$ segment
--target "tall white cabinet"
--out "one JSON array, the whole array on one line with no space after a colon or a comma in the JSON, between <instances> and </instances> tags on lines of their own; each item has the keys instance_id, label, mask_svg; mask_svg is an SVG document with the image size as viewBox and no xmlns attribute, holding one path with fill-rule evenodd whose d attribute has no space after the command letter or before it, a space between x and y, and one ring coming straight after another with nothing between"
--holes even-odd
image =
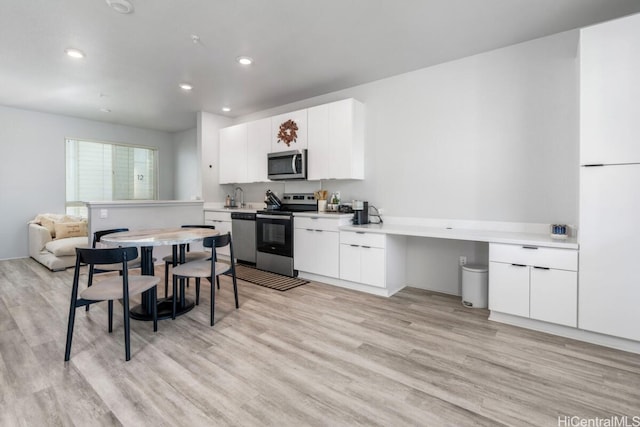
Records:
<instances>
[{"instance_id":1,"label":"tall white cabinet","mask_svg":"<svg viewBox=\"0 0 640 427\"><path fill-rule=\"evenodd\" d=\"M580 129L581 166L580 175L580 218L579 241L580 246L578 327L590 331L640 341L640 270L637 243L640 238L640 223L637 216L640 211L640 89L640 15L634 15L581 30L580 61L581 94Z\"/></svg>"},{"instance_id":2,"label":"tall white cabinet","mask_svg":"<svg viewBox=\"0 0 640 427\"><path fill-rule=\"evenodd\" d=\"M580 153L581 164L611 164L637 162L640 157L640 15L639 14L582 29L580 37Z\"/></svg>"}]
</instances>

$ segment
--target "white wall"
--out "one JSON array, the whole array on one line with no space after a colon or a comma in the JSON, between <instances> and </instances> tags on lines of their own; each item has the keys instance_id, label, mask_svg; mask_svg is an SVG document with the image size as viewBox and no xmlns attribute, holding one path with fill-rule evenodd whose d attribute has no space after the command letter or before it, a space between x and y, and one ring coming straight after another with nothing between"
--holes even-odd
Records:
<instances>
[{"instance_id":1,"label":"white wall","mask_svg":"<svg viewBox=\"0 0 640 427\"><path fill-rule=\"evenodd\" d=\"M363 101L366 109L365 181L324 181L316 185L331 191L340 190L344 200L361 199L385 210L385 215L535 223L578 223L578 82L577 61L578 31L571 31L508 47L294 103L236 119L235 124L351 97ZM483 243L408 239L407 281L413 286L459 295L459 276L458 257L465 254L470 262L487 262L487 245ZM253 194L261 191L265 184L244 184L245 193Z\"/></svg>"},{"instance_id":2,"label":"white wall","mask_svg":"<svg viewBox=\"0 0 640 427\"><path fill-rule=\"evenodd\" d=\"M542 223L577 223L578 201L578 121L577 53L578 32L572 31L543 38L290 104L236 119L238 123L350 97L363 101L366 108L365 181L324 181L322 186L330 191L341 190L344 199L362 199L384 209L388 215Z\"/></svg>"},{"instance_id":3,"label":"white wall","mask_svg":"<svg viewBox=\"0 0 640 427\"><path fill-rule=\"evenodd\" d=\"M50 114L36 112L0 106L0 151L2 155L0 171L0 217L2 221L0 228L0 259L28 257L26 223L39 213L50 212L63 213L65 209L65 138L69 137L135 144L159 148L159 199L172 199L174 192L174 170L172 138L168 133Z\"/></svg>"},{"instance_id":4,"label":"white wall","mask_svg":"<svg viewBox=\"0 0 640 427\"><path fill-rule=\"evenodd\" d=\"M174 181L174 198L177 200L191 200L197 197L201 197L201 189L198 184L198 179L201 167L200 165L197 147L197 128L193 128L182 132L173 133L175 178Z\"/></svg>"},{"instance_id":5,"label":"white wall","mask_svg":"<svg viewBox=\"0 0 640 427\"><path fill-rule=\"evenodd\" d=\"M223 202L226 195L221 185L219 185L219 165L218 161L219 153L219 130L232 124L231 119L221 116L205 112L199 112L197 115L197 153L199 157L200 170L197 185L201 190L200 195L205 202Z\"/></svg>"}]
</instances>

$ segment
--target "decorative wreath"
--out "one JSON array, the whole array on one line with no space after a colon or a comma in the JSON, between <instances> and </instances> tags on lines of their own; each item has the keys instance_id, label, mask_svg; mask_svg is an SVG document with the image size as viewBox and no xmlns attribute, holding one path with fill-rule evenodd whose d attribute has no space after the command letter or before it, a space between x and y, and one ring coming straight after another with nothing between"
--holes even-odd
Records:
<instances>
[{"instance_id":1,"label":"decorative wreath","mask_svg":"<svg viewBox=\"0 0 640 427\"><path fill-rule=\"evenodd\" d=\"M278 142L282 141L284 143L289 147L292 142L296 142L297 138L298 125L292 120L288 120L284 122L279 126L278 138Z\"/></svg>"}]
</instances>

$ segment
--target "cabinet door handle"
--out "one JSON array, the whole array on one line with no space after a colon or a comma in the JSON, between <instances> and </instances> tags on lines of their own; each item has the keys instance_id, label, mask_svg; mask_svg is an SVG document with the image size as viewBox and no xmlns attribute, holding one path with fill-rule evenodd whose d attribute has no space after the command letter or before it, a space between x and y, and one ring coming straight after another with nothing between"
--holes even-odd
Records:
<instances>
[{"instance_id":1,"label":"cabinet door handle","mask_svg":"<svg viewBox=\"0 0 640 427\"><path fill-rule=\"evenodd\" d=\"M305 229L308 231L312 232L315 230L311 229Z\"/></svg>"},{"instance_id":2,"label":"cabinet door handle","mask_svg":"<svg viewBox=\"0 0 640 427\"><path fill-rule=\"evenodd\" d=\"M546 270L550 270L550 268L537 266L534 266L535 269Z\"/></svg>"},{"instance_id":3,"label":"cabinet door handle","mask_svg":"<svg viewBox=\"0 0 640 427\"><path fill-rule=\"evenodd\" d=\"M359 245L352 244L349 246L354 247L359 247Z\"/></svg>"},{"instance_id":4,"label":"cabinet door handle","mask_svg":"<svg viewBox=\"0 0 640 427\"><path fill-rule=\"evenodd\" d=\"M316 229L315 231L318 232L322 232L323 230Z\"/></svg>"},{"instance_id":5,"label":"cabinet door handle","mask_svg":"<svg viewBox=\"0 0 640 427\"><path fill-rule=\"evenodd\" d=\"M372 247L368 246L362 246L362 248L365 248L368 249Z\"/></svg>"},{"instance_id":6,"label":"cabinet door handle","mask_svg":"<svg viewBox=\"0 0 640 427\"><path fill-rule=\"evenodd\" d=\"M311 220L317 220L320 218L318 217L310 217Z\"/></svg>"},{"instance_id":7,"label":"cabinet door handle","mask_svg":"<svg viewBox=\"0 0 640 427\"><path fill-rule=\"evenodd\" d=\"M526 265L521 264L517 264L513 263L510 265L517 267L526 267Z\"/></svg>"},{"instance_id":8,"label":"cabinet door handle","mask_svg":"<svg viewBox=\"0 0 640 427\"><path fill-rule=\"evenodd\" d=\"M365 234L365 232L357 231L354 233L359 234Z\"/></svg>"},{"instance_id":9,"label":"cabinet door handle","mask_svg":"<svg viewBox=\"0 0 640 427\"><path fill-rule=\"evenodd\" d=\"M532 246L522 246L523 249L527 249L536 250L540 248L533 246Z\"/></svg>"}]
</instances>

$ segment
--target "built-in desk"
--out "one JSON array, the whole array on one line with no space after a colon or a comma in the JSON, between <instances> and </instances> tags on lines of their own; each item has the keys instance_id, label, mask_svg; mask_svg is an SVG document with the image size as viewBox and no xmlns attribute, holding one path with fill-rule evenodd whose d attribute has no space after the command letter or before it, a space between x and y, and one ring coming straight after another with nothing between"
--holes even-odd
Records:
<instances>
[{"instance_id":1,"label":"built-in desk","mask_svg":"<svg viewBox=\"0 0 640 427\"><path fill-rule=\"evenodd\" d=\"M521 245L529 245L570 249L578 249L578 244L576 238L572 237L564 240L551 238L549 234L481 229L471 229L435 226L392 224L349 225L340 227L340 230L348 231L410 236L473 241L493 243L501 243Z\"/></svg>"}]
</instances>

